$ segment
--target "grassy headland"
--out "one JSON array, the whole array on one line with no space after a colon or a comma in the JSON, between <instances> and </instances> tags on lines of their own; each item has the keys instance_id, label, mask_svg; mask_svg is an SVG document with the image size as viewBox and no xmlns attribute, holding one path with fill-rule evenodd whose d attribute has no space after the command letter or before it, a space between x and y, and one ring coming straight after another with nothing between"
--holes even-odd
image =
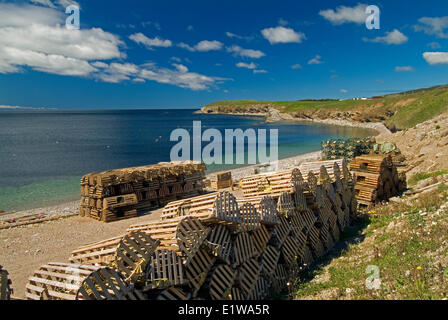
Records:
<instances>
[{"instance_id":1,"label":"grassy headland","mask_svg":"<svg viewBox=\"0 0 448 320\"><path fill-rule=\"evenodd\" d=\"M258 114L268 114L271 107L277 109L280 113L289 115L296 119L312 119L325 120L330 119L347 120L359 122L383 122L391 131L406 129L433 118L438 115L448 111L448 85L434 87L369 98L365 100L314 100L280 101L234 100L219 101L209 104L201 109L201 113L224 113L241 114L245 113Z\"/></svg>"}]
</instances>

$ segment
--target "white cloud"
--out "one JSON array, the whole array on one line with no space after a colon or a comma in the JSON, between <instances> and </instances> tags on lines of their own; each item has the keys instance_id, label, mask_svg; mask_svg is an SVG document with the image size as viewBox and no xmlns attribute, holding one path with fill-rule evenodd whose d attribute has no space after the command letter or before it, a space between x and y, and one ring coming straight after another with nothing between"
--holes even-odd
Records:
<instances>
[{"instance_id":1,"label":"white cloud","mask_svg":"<svg viewBox=\"0 0 448 320\"><path fill-rule=\"evenodd\" d=\"M268 28L261 30L261 33L265 39L267 39L271 44L284 43L300 43L307 38L304 33L294 31L293 29L280 26L273 28Z\"/></svg>"},{"instance_id":2,"label":"white cloud","mask_svg":"<svg viewBox=\"0 0 448 320\"><path fill-rule=\"evenodd\" d=\"M308 64L311 65L316 65L325 63L321 60L321 56L320 55L316 55L315 57L308 61Z\"/></svg>"},{"instance_id":3,"label":"white cloud","mask_svg":"<svg viewBox=\"0 0 448 320\"><path fill-rule=\"evenodd\" d=\"M265 70L261 69L260 70L256 69L252 71L254 72L252 73L257 74L262 74L269 73Z\"/></svg>"},{"instance_id":4,"label":"white cloud","mask_svg":"<svg viewBox=\"0 0 448 320\"><path fill-rule=\"evenodd\" d=\"M227 51L233 53L237 56L238 56L257 59L266 55L262 52L263 51L250 49L245 49L239 46L235 45L232 46L227 48Z\"/></svg>"},{"instance_id":5,"label":"white cloud","mask_svg":"<svg viewBox=\"0 0 448 320\"><path fill-rule=\"evenodd\" d=\"M412 72L416 70L411 66L396 66L395 68L395 72Z\"/></svg>"},{"instance_id":6,"label":"white cloud","mask_svg":"<svg viewBox=\"0 0 448 320\"><path fill-rule=\"evenodd\" d=\"M443 17L423 17L418 20L420 24L414 26L415 31L422 31L429 35L434 35L440 38L448 38L448 30L445 32L448 27L448 16Z\"/></svg>"},{"instance_id":7,"label":"white cloud","mask_svg":"<svg viewBox=\"0 0 448 320\"><path fill-rule=\"evenodd\" d=\"M157 81L155 82L174 85L179 87L186 88L196 91L201 90L205 90L216 84L217 82L233 80L231 79L216 77L212 77L188 71L187 67L181 65L177 65L175 69L160 68L154 65L152 66L148 66L142 70L139 74L139 78L147 80Z\"/></svg>"},{"instance_id":8,"label":"white cloud","mask_svg":"<svg viewBox=\"0 0 448 320\"><path fill-rule=\"evenodd\" d=\"M248 64L249 63L240 62L235 65L240 68L255 69L257 68L257 65L256 64L252 62Z\"/></svg>"},{"instance_id":9,"label":"white cloud","mask_svg":"<svg viewBox=\"0 0 448 320\"><path fill-rule=\"evenodd\" d=\"M96 62L91 63L91 65L97 68L103 69L108 67L109 65L106 63L100 61L96 61Z\"/></svg>"},{"instance_id":10,"label":"white cloud","mask_svg":"<svg viewBox=\"0 0 448 320\"><path fill-rule=\"evenodd\" d=\"M134 64L128 63L111 63L108 68L103 72L98 75L98 78L105 82L114 83L118 83L122 81L129 80L131 79L131 77L136 75L140 72L140 68Z\"/></svg>"},{"instance_id":11,"label":"white cloud","mask_svg":"<svg viewBox=\"0 0 448 320\"><path fill-rule=\"evenodd\" d=\"M50 0L30 0L30 2L34 4L38 4L52 8L56 8L56 6L55 4L59 5L61 7L65 8L71 5L75 5L81 8L81 7L77 1L71 0L58 0L54 1L54 3Z\"/></svg>"},{"instance_id":12,"label":"white cloud","mask_svg":"<svg viewBox=\"0 0 448 320\"><path fill-rule=\"evenodd\" d=\"M63 75L86 76L96 71L95 67L89 64L89 60L107 60L115 58L124 58L125 54L121 52L120 48L123 44L117 36L98 28L75 30L69 30L64 27L65 16L58 10L30 5L0 4L0 73L22 72L21 67L28 67L38 71Z\"/></svg>"},{"instance_id":13,"label":"white cloud","mask_svg":"<svg viewBox=\"0 0 448 320\"><path fill-rule=\"evenodd\" d=\"M221 50L223 46L224 45L220 42L215 40L213 41L202 40L204 41L199 42L195 47L197 51L206 51Z\"/></svg>"},{"instance_id":14,"label":"white cloud","mask_svg":"<svg viewBox=\"0 0 448 320\"><path fill-rule=\"evenodd\" d=\"M291 69L295 70L300 69L302 69L302 66L299 64L295 64L291 66Z\"/></svg>"},{"instance_id":15,"label":"white cloud","mask_svg":"<svg viewBox=\"0 0 448 320\"><path fill-rule=\"evenodd\" d=\"M49 0L30 0L31 3L38 4L46 6L53 8L57 7Z\"/></svg>"},{"instance_id":16,"label":"white cloud","mask_svg":"<svg viewBox=\"0 0 448 320\"><path fill-rule=\"evenodd\" d=\"M368 42L391 44L397 45L405 43L408 41L408 37L395 28L394 30L390 32L386 32L386 35L382 37L377 37L372 39L364 38L363 37L363 41Z\"/></svg>"},{"instance_id":17,"label":"white cloud","mask_svg":"<svg viewBox=\"0 0 448 320\"><path fill-rule=\"evenodd\" d=\"M178 46L185 49L193 52L198 51L202 52L213 51L221 50L223 46L224 45L220 42L215 40L212 41L205 40L201 41L193 47L189 45L184 43L180 43Z\"/></svg>"},{"instance_id":18,"label":"white cloud","mask_svg":"<svg viewBox=\"0 0 448 320\"><path fill-rule=\"evenodd\" d=\"M426 60L428 64L433 65L444 64L448 64L448 52L426 52L423 54L423 58Z\"/></svg>"},{"instance_id":19,"label":"white cloud","mask_svg":"<svg viewBox=\"0 0 448 320\"><path fill-rule=\"evenodd\" d=\"M224 78L208 76L188 71L187 67L180 64L174 64L174 69L158 67L155 63L148 63L141 66L126 62L116 62L117 59L123 60L127 55L119 49L125 44L116 35L106 32L99 28L75 30L67 30L64 25L66 16L61 10L48 7L29 5L20 5L0 3L0 73L12 73L23 72L25 68L47 73L69 76L77 76L93 78L104 82L117 83L123 81L143 82L149 80L173 85L193 90L205 90L223 81L232 80ZM163 40L157 41L148 38L150 45L163 44Z\"/></svg>"},{"instance_id":20,"label":"white cloud","mask_svg":"<svg viewBox=\"0 0 448 320\"><path fill-rule=\"evenodd\" d=\"M346 23L352 23L361 24L365 23L366 19L369 16L365 13L367 6L366 4L359 4L354 7L340 6L335 9L337 10L329 9L320 11L319 14L334 25L340 25Z\"/></svg>"},{"instance_id":21,"label":"white cloud","mask_svg":"<svg viewBox=\"0 0 448 320\"><path fill-rule=\"evenodd\" d=\"M341 89L340 92L343 93L348 93L348 90L344 89Z\"/></svg>"},{"instance_id":22,"label":"white cloud","mask_svg":"<svg viewBox=\"0 0 448 320\"><path fill-rule=\"evenodd\" d=\"M136 33L129 36L130 39L139 44L141 44L145 45L148 49L152 49L152 47L171 47L173 43L169 40L165 40L160 38L156 36L155 38L149 38L142 33Z\"/></svg>"},{"instance_id":23,"label":"white cloud","mask_svg":"<svg viewBox=\"0 0 448 320\"><path fill-rule=\"evenodd\" d=\"M226 36L230 38L234 38L242 40L251 40L254 38L250 36L242 36L229 32L225 32Z\"/></svg>"}]
</instances>

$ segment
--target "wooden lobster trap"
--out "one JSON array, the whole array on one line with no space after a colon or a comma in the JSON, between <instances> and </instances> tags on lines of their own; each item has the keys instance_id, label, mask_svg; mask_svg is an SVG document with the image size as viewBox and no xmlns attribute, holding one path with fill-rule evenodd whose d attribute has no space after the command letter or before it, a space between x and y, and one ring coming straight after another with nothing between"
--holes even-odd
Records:
<instances>
[{"instance_id":1,"label":"wooden lobster trap","mask_svg":"<svg viewBox=\"0 0 448 320\"><path fill-rule=\"evenodd\" d=\"M69 261L74 264L92 265L101 266L107 266L114 261L117 248L121 240L124 236L124 235L112 238L97 242L83 246L73 251L70 256Z\"/></svg>"},{"instance_id":2,"label":"wooden lobster trap","mask_svg":"<svg viewBox=\"0 0 448 320\"><path fill-rule=\"evenodd\" d=\"M297 168L271 173L267 173L246 177L241 180L241 187L245 197L252 197L256 196L269 195L277 198L281 193L286 192L293 193L295 184L300 184L302 180L303 180L299 170Z\"/></svg>"},{"instance_id":3,"label":"wooden lobster trap","mask_svg":"<svg viewBox=\"0 0 448 320\"><path fill-rule=\"evenodd\" d=\"M277 207L279 216L283 217L288 218L292 217L296 215L296 211L294 203L293 198L290 193L284 192L285 193L281 193L278 199Z\"/></svg>"},{"instance_id":4,"label":"wooden lobster trap","mask_svg":"<svg viewBox=\"0 0 448 320\"><path fill-rule=\"evenodd\" d=\"M331 182L335 181L337 174L340 174L340 171L336 172L335 168L339 169L341 167L346 163L345 159L339 159L335 160L319 161L313 162L309 162L303 163L298 167L303 175L307 175L310 171L317 175L321 174L322 167L324 167L330 181Z\"/></svg>"},{"instance_id":5,"label":"wooden lobster trap","mask_svg":"<svg viewBox=\"0 0 448 320\"><path fill-rule=\"evenodd\" d=\"M26 287L26 298L30 300L75 300L79 289L84 279L92 273L100 269L100 267L94 266L85 266L76 264L58 263L48 263L48 264L41 266L28 280Z\"/></svg>"},{"instance_id":6,"label":"wooden lobster trap","mask_svg":"<svg viewBox=\"0 0 448 320\"><path fill-rule=\"evenodd\" d=\"M305 244L301 244L298 239L292 236L288 236L285 240L283 245L281 249L281 254L286 264L291 265L295 263L300 258Z\"/></svg>"},{"instance_id":7,"label":"wooden lobster trap","mask_svg":"<svg viewBox=\"0 0 448 320\"><path fill-rule=\"evenodd\" d=\"M232 187L233 185L232 175L231 171L227 171L223 172L220 172L212 174L210 178L211 183L211 187L215 190L218 190Z\"/></svg>"},{"instance_id":8,"label":"wooden lobster trap","mask_svg":"<svg viewBox=\"0 0 448 320\"><path fill-rule=\"evenodd\" d=\"M316 259L322 257L325 253L325 248L320 237L320 230L315 226L313 226L310 231L308 239L308 244L312 250L313 256Z\"/></svg>"},{"instance_id":9,"label":"wooden lobster trap","mask_svg":"<svg viewBox=\"0 0 448 320\"><path fill-rule=\"evenodd\" d=\"M114 262L113 264L116 268L125 278L127 282L135 283L144 281L144 272L149 261L160 243L160 240L154 240L147 234L140 231L131 232L121 240L116 251Z\"/></svg>"},{"instance_id":10,"label":"wooden lobster trap","mask_svg":"<svg viewBox=\"0 0 448 320\"><path fill-rule=\"evenodd\" d=\"M236 283L237 283L239 287L246 296L250 294L255 287L257 279L258 279L262 271L262 268L260 264L256 259L252 258L241 265L237 270L237 279Z\"/></svg>"},{"instance_id":11,"label":"wooden lobster trap","mask_svg":"<svg viewBox=\"0 0 448 320\"><path fill-rule=\"evenodd\" d=\"M250 203L246 203L240 207L241 223L239 228L238 231L242 232L253 231L259 229L261 226L261 218L257 210L253 204Z\"/></svg>"},{"instance_id":12,"label":"wooden lobster trap","mask_svg":"<svg viewBox=\"0 0 448 320\"><path fill-rule=\"evenodd\" d=\"M258 277L254 288L247 297L247 300L253 300L251 301L259 300L263 300L268 296L269 292L270 289L272 285L272 281L262 277Z\"/></svg>"},{"instance_id":13,"label":"wooden lobster trap","mask_svg":"<svg viewBox=\"0 0 448 320\"><path fill-rule=\"evenodd\" d=\"M257 197L243 198L237 199L241 206L247 203L251 203L255 208L260 216L260 223L267 225L273 225L278 224L278 218L279 214L278 213L277 204L274 198L269 196L255 196Z\"/></svg>"},{"instance_id":14,"label":"wooden lobster trap","mask_svg":"<svg viewBox=\"0 0 448 320\"><path fill-rule=\"evenodd\" d=\"M261 256L261 262L262 272L264 276L268 278L272 278L273 275L277 266L280 256L280 250L279 250L273 246L267 246Z\"/></svg>"},{"instance_id":15,"label":"wooden lobster trap","mask_svg":"<svg viewBox=\"0 0 448 320\"><path fill-rule=\"evenodd\" d=\"M191 293L192 297L196 297L197 294L205 282L208 274L211 269L216 262L216 258L209 254L207 250L201 248L185 265L185 276L188 281L191 288Z\"/></svg>"},{"instance_id":16,"label":"wooden lobster trap","mask_svg":"<svg viewBox=\"0 0 448 320\"><path fill-rule=\"evenodd\" d=\"M252 232L251 231L251 235L256 250L260 255L266 248L266 247L272 236L271 232L265 227L267 226L262 225L259 229Z\"/></svg>"},{"instance_id":17,"label":"wooden lobster trap","mask_svg":"<svg viewBox=\"0 0 448 320\"><path fill-rule=\"evenodd\" d=\"M236 198L229 192L218 192L191 198L174 202L167 205L162 214L163 220L172 219L181 216L193 216L198 218L203 222L209 224L220 223L236 227L241 223L241 217Z\"/></svg>"},{"instance_id":18,"label":"wooden lobster trap","mask_svg":"<svg viewBox=\"0 0 448 320\"><path fill-rule=\"evenodd\" d=\"M279 294L284 290L286 289L289 279L289 273L288 268L286 265L282 264L277 264L277 265L273 274L272 281L272 289L273 287L275 294Z\"/></svg>"},{"instance_id":19,"label":"wooden lobster trap","mask_svg":"<svg viewBox=\"0 0 448 320\"><path fill-rule=\"evenodd\" d=\"M312 227L316 223L317 219L317 218L313 211L309 209L300 212L300 215L304 224L304 230L305 234L308 234L310 231Z\"/></svg>"},{"instance_id":20,"label":"wooden lobster trap","mask_svg":"<svg viewBox=\"0 0 448 320\"><path fill-rule=\"evenodd\" d=\"M197 253L209 234L211 229L203 224L197 217L190 216L172 220L149 222L147 223L134 225L128 228L128 232L137 231L143 232L149 235L154 239L160 241L159 249L166 249L176 251L180 254L188 261Z\"/></svg>"},{"instance_id":21,"label":"wooden lobster trap","mask_svg":"<svg viewBox=\"0 0 448 320\"><path fill-rule=\"evenodd\" d=\"M132 287L125 283L121 275L114 270L109 268L102 268L95 266L88 266L75 264L59 263L49 263L42 266L29 278L29 282L26 286L26 297L30 300L117 300L136 299L134 291Z\"/></svg>"},{"instance_id":22,"label":"wooden lobster trap","mask_svg":"<svg viewBox=\"0 0 448 320\"><path fill-rule=\"evenodd\" d=\"M5 300L10 300L13 291L11 287L11 281L8 276L9 275L7 271L0 265L0 301Z\"/></svg>"},{"instance_id":23,"label":"wooden lobster trap","mask_svg":"<svg viewBox=\"0 0 448 320\"><path fill-rule=\"evenodd\" d=\"M254 240L249 233L238 233L235 238L233 242L233 248L232 263L234 266L238 266L259 254L254 243Z\"/></svg>"},{"instance_id":24,"label":"wooden lobster trap","mask_svg":"<svg viewBox=\"0 0 448 320\"><path fill-rule=\"evenodd\" d=\"M206 241L205 240L205 245L208 249L211 254L218 259L228 264L232 263L231 262L231 257L233 250L233 242L231 238L231 234L229 230L223 225L215 225L212 229Z\"/></svg>"},{"instance_id":25,"label":"wooden lobster trap","mask_svg":"<svg viewBox=\"0 0 448 320\"><path fill-rule=\"evenodd\" d=\"M229 300L231 297L231 293L235 278L235 270L227 265L219 265L212 271L209 286L209 290L210 296L212 300Z\"/></svg>"},{"instance_id":26,"label":"wooden lobster trap","mask_svg":"<svg viewBox=\"0 0 448 320\"><path fill-rule=\"evenodd\" d=\"M187 280L184 275L184 269L182 259L175 251L169 250L156 250L147 266L145 279L146 281L143 292L156 289L165 289L174 286L182 286L187 284Z\"/></svg>"},{"instance_id":27,"label":"wooden lobster trap","mask_svg":"<svg viewBox=\"0 0 448 320\"><path fill-rule=\"evenodd\" d=\"M279 219L280 223L272 228L272 238L273 238L275 242L277 247L280 248L283 244L286 239L286 238L290 233L292 231L292 227L288 220L284 217L280 217Z\"/></svg>"},{"instance_id":28,"label":"wooden lobster trap","mask_svg":"<svg viewBox=\"0 0 448 320\"><path fill-rule=\"evenodd\" d=\"M144 296L139 291L135 291L133 287L128 285L119 273L112 269L108 268L100 268L87 276L83 281L76 295L76 300L145 300Z\"/></svg>"}]
</instances>

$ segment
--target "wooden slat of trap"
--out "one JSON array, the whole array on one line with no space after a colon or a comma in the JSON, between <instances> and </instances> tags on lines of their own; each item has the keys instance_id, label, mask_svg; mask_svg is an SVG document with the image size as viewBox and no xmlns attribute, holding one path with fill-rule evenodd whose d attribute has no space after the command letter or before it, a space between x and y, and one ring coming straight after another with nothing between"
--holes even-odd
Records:
<instances>
[{"instance_id":1,"label":"wooden slat of trap","mask_svg":"<svg viewBox=\"0 0 448 320\"><path fill-rule=\"evenodd\" d=\"M220 265L213 271L210 280L210 296L212 300L226 300L230 299L231 294L231 290L234 282L235 276L235 270L230 267L231 266L225 265Z\"/></svg>"},{"instance_id":2,"label":"wooden slat of trap","mask_svg":"<svg viewBox=\"0 0 448 320\"><path fill-rule=\"evenodd\" d=\"M173 301L180 300L188 300L190 299L190 295L182 290L182 289L174 287L171 287L163 291L158 295L157 300L169 300Z\"/></svg>"}]
</instances>

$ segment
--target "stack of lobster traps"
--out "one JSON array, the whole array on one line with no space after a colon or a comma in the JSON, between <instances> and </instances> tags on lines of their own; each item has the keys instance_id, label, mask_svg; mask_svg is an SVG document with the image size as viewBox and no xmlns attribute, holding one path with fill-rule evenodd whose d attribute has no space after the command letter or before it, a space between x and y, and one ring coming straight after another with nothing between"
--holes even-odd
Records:
<instances>
[{"instance_id":1,"label":"stack of lobster traps","mask_svg":"<svg viewBox=\"0 0 448 320\"><path fill-rule=\"evenodd\" d=\"M11 281L9 278L9 274L0 264L0 301L5 300L9 300L11 299L11 295L13 291L11 287Z\"/></svg>"},{"instance_id":2,"label":"stack of lobster traps","mask_svg":"<svg viewBox=\"0 0 448 320\"><path fill-rule=\"evenodd\" d=\"M397 195L406 188L406 182L405 177L399 175L396 165L394 164L390 155L374 154L356 157L350 164L350 170L354 173L356 181L355 190L357 199L361 207L369 207L379 202L388 200L388 199Z\"/></svg>"},{"instance_id":3,"label":"stack of lobster traps","mask_svg":"<svg viewBox=\"0 0 448 320\"><path fill-rule=\"evenodd\" d=\"M215 190L219 190L223 189L230 188L233 186L232 174L230 170L225 172L220 172L212 174L210 178L211 188Z\"/></svg>"},{"instance_id":4,"label":"stack of lobster traps","mask_svg":"<svg viewBox=\"0 0 448 320\"><path fill-rule=\"evenodd\" d=\"M273 175L275 183L271 193L253 194L239 198L228 192L217 192L171 202L165 206L160 220L131 225L122 236L83 246L73 252L68 263L50 263L41 267L29 280L26 296L30 299L68 299L72 300L107 299L184 300L191 299L236 300L246 299L255 300L274 298L289 289L295 275L331 250L348 224L357 207L353 189L353 182L344 162L317 163L302 170L297 169Z\"/></svg>"},{"instance_id":5,"label":"stack of lobster traps","mask_svg":"<svg viewBox=\"0 0 448 320\"><path fill-rule=\"evenodd\" d=\"M359 139L357 138L343 139L329 140L321 142L322 156L322 160L333 160L342 158L349 162L354 158L361 155L365 154L369 154L373 149L376 142L375 138L371 137Z\"/></svg>"},{"instance_id":6,"label":"stack of lobster traps","mask_svg":"<svg viewBox=\"0 0 448 320\"><path fill-rule=\"evenodd\" d=\"M153 165L113 170L100 173L93 173L83 176L81 180L81 194L80 215L88 217L105 222L109 222L136 217L139 213L162 207L171 201L203 193L206 164L195 162L172 162Z\"/></svg>"}]
</instances>

